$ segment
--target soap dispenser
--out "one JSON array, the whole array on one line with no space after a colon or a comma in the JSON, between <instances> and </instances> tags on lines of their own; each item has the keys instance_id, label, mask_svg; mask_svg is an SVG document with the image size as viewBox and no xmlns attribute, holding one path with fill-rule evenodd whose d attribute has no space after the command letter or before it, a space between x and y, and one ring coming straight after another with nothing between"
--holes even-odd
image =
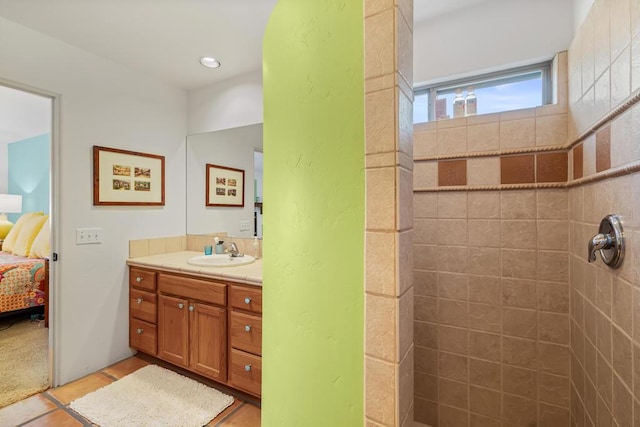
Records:
<instances>
[{"instance_id":1,"label":"soap dispenser","mask_svg":"<svg viewBox=\"0 0 640 427\"><path fill-rule=\"evenodd\" d=\"M259 244L257 236L254 236L253 246L254 252L254 258L257 259L259 258Z\"/></svg>"}]
</instances>

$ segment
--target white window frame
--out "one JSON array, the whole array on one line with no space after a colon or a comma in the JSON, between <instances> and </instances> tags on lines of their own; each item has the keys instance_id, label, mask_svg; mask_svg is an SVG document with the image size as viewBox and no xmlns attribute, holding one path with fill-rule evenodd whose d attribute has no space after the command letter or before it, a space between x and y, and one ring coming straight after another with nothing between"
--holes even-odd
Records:
<instances>
[{"instance_id":1,"label":"white window frame","mask_svg":"<svg viewBox=\"0 0 640 427\"><path fill-rule=\"evenodd\" d=\"M495 72L442 82L436 84L419 87L414 89L414 95L417 96L428 93L428 122L434 121L435 117L435 102L439 93L446 92L454 92L458 88L466 89L467 87L472 86L477 90L479 88L519 81L534 73L541 73L542 77L542 85L541 102L543 106L552 103L552 78L551 80L552 60L543 62L509 69Z\"/></svg>"}]
</instances>

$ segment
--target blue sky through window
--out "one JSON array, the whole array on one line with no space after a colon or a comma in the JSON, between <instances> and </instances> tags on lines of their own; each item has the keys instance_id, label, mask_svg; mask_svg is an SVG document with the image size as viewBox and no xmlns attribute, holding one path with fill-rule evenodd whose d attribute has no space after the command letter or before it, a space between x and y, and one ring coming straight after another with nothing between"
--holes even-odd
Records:
<instances>
[{"instance_id":1,"label":"blue sky through window","mask_svg":"<svg viewBox=\"0 0 640 427\"><path fill-rule=\"evenodd\" d=\"M543 105L542 88L542 78L539 74L536 78L474 89L474 92L477 98L477 114L483 114L529 108L535 107ZM428 121L428 94L420 94L415 97L414 104L414 123L424 122ZM452 90L448 93L442 94L437 94L439 99L446 98L447 114L451 119L453 116L453 101L455 94ZM463 96L466 96L467 89L463 87Z\"/></svg>"}]
</instances>

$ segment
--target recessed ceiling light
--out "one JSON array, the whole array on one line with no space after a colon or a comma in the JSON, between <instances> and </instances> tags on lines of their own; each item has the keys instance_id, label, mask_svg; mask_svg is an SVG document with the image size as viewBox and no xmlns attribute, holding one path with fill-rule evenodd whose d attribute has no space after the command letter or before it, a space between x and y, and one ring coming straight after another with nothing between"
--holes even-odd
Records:
<instances>
[{"instance_id":1,"label":"recessed ceiling light","mask_svg":"<svg viewBox=\"0 0 640 427\"><path fill-rule=\"evenodd\" d=\"M219 61L212 57L200 57L199 62L204 66L210 68L217 68L221 66L221 64Z\"/></svg>"}]
</instances>

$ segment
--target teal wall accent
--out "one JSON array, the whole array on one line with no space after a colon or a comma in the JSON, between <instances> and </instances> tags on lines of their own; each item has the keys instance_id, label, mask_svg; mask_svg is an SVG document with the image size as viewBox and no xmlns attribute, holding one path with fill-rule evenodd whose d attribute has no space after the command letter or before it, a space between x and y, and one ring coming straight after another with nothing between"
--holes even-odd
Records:
<instances>
[{"instance_id":1,"label":"teal wall accent","mask_svg":"<svg viewBox=\"0 0 640 427\"><path fill-rule=\"evenodd\" d=\"M19 194L23 195L22 206L22 213L37 211L49 213L50 197L50 133L8 144L8 194ZM7 214L9 221L14 222L23 214Z\"/></svg>"},{"instance_id":2,"label":"teal wall accent","mask_svg":"<svg viewBox=\"0 0 640 427\"><path fill-rule=\"evenodd\" d=\"M266 427L364 426L363 388L364 356L364 234L365 205L364 166L364 88L363 3L358 1L314 0L279 0L265 32L263 47L264 121L264 239L262 425Z\"/></svg>"}]
</instances>

